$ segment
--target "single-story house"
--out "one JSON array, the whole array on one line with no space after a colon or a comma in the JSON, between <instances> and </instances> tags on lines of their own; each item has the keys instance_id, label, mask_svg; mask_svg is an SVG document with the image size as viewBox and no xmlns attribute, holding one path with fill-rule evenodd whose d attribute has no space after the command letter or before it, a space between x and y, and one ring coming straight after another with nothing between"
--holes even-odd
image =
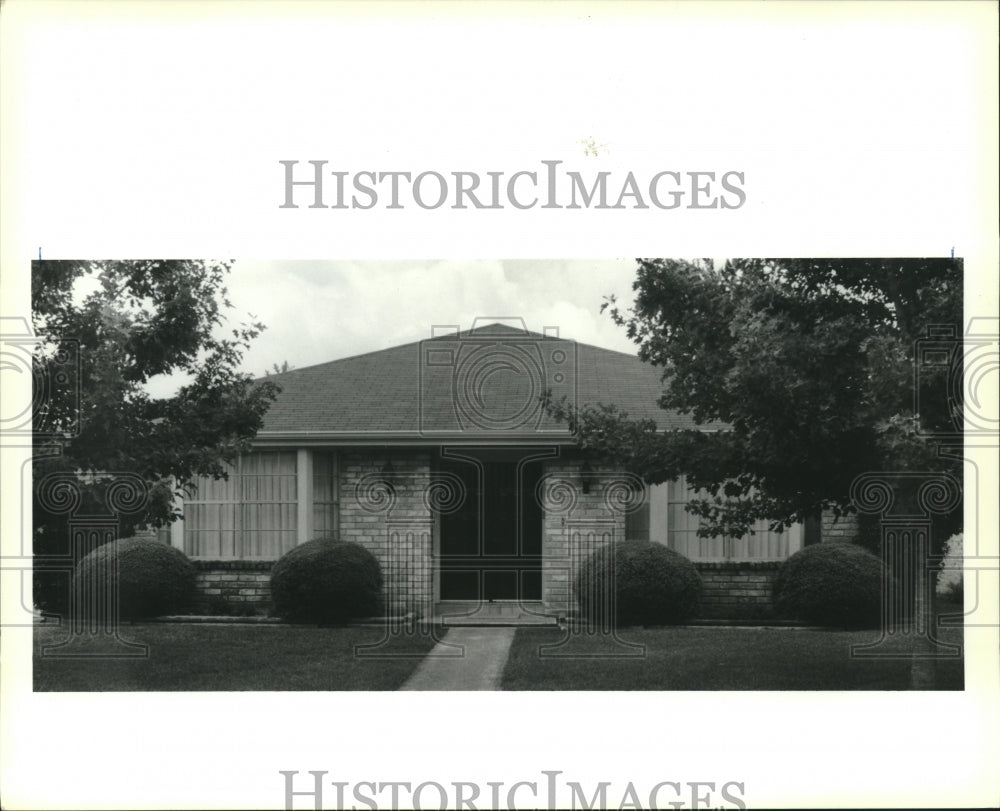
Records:
<instances>
[{"instance_id":1,"label":"single-story house","mask_svg":"<svg viewBox=\"0 0 1000 811\"><path fill-rule=\"evenodd\" d=\"M794 527L776 534L763 525L746 538L698 538L697 519L683 509L690 495L683 480L644 489L623 472L586 463L565 426L546 415L538 398L546 388L574 403L613 403L637 418L652 418L662 431L694 427L690 418L658 408L662 372L633 356L502 323L489 323L463 332L451 331L424 340L282 373L271 378L282 386L249 453L237 462L228 480L203 479L182 506L183 519L170 527L170 542L197 562L204 598L246 610L266 608L270 565L285 552L310 539L329 535L365 545L381 560L390 606L427 615L454 601L519 601L544 612L563 613L572 608L571 578L582 558L607 541L646 537L679 551L696 563L706 583L705 610L716 615L768 613L771 580L780 562L831 527ZM831 531L846 532L843 522Z\"/></svg>"}]
</instances>

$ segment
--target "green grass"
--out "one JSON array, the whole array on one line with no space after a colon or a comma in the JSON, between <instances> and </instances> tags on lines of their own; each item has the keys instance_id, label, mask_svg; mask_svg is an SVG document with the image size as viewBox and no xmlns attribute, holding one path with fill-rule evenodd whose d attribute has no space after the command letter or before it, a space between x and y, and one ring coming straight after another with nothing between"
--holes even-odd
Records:
<instances>
[{"instance_id":1,"label":"green grass","mask_svg":"<svg viewBox=\"0 0 1000 811\"><path fill-rule=\"evenodd\" d=\"M354 656L354 646L379 642L385 633L381 627L353 627L323 628L302 626L159 624L122 625L121 638L150 646L148 658L86 659L59 659L41 655L41 646L57 644L67 638L68 632L60 627L35 627L34 687L36 691L291 691L395 690L406 680L435 642L427 635L397 635L379 653L404 654L396 658L361 658Z\"/></svg>"},{"instance_id":2,"label":"green grass","mask_svg":"<svg viewBox=\"0 0 1000 811\"><path fill-rule=\"evenodd\" d=\"M508 690L911 690L911 659L852 659L850 646L875 641L879 635L874 631L837 631L814 629L707 627L678 627L674 628L627 628L617 634L622 641L646 645L644 658L580 658L558 657L559 651L583 657L595 654L627 654L633 651L605 636L576 634L569 638L564 630L519 628L500 685ZM934 689L961 690L965 682L962 658L930 663ZM937 634L944 642L961 643L961 629L946 629ZM539 654L539 647L570 639L562 649Z\"/></svg>"}]
</instances>

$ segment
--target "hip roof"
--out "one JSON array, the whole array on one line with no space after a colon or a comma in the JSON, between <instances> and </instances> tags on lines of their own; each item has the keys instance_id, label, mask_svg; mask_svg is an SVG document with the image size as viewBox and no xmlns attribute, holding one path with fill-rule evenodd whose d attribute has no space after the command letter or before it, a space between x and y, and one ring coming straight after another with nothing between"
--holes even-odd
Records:
<instances>
[{"instance_id":1,"label":"hip roof","mask_svg":"<svg viewBox=\"0 0 1000 811\"><path fill-rule=\"evenodd\" d=\"M427 439L511 441L571 439L567 427L544 412L539 398L544 390L575 405L614 405L636 419L651 419L664 431L698 427L691 417L662 409L657 404L663 390L662 370L627 354L497 323L269 376L283 389L267 413L258 440L295 438L384 442Z\"/></svg>"}]
</instances>

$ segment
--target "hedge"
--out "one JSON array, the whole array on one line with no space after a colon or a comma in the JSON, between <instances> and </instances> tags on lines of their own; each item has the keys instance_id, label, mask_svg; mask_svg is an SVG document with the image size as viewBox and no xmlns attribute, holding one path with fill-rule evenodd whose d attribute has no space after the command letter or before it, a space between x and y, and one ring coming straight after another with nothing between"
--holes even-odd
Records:
<instances>
[{"instance_id":1,"label":"hedge","mask_svg":"<svg viewBox=\"0 0 1000 811\"><path fill-rule=\"evenodd\" d=\"M294 548L279 559L272 570L270 583L274 614L293 622L339 623L356 618L377 615L383 611L382 585L383 578L380 564L371 552L356 543L321 538L310 541Z\"/></svg>"},{"instance_id":2,"label":"hedge","mask_svg":"<svg viewBox=\"0 0 1000 811\"><path fill-rule=\"evenodd\" d=\"M676 624L697 615L701 604L702 580L693 564L685 557L661 544L643 540L628 540L606 546L593 553L581 564L573 583L574 594L583 616L597 621L610 604L613 575L615 610L611 622L616 626Z\"/></svg>"},{"instance_id":3,"label":"hedge","mask_svg":"<svg viewBox=\"0 0 1000 811\"><path fill-rule=\"evenodd\" d=\"M172 614L182 614L189 611L194 600L196 571L191 561L179 550L154 540L142 538L128 538L102 545L80 560L73 575L73 587L76 592L109 577L111 566L117 562L118 598L119 617L123 619L140 619Z\"/></svg>"},{"instance_id":4,"label":"hedge","mask_svg":"<svg viewBox=\"0 0 1000 811\"><path fill-rule=\"evenodd\" d=\"M773 600L776 611L782 616L828 627L861 628L877 627L881 623L884 566L880 558L857 545L843 542L827 542L806 547L788 558L779 570L773 585Z\"/></svg>"}]
</instances>

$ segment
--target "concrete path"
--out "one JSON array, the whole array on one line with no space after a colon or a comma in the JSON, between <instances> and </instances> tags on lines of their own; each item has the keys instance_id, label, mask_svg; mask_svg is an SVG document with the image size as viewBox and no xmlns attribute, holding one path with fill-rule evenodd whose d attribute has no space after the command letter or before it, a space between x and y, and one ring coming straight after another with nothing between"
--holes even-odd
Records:
<instances>
[{"instance_id":1,"label":"concrete path","mask_svg":"<svg viewBox=\"0 0 1000 811\"><path fill-rule=\"evenodd\" d=\"M512 627L464 627L450 629L442 642L434 648L400 689L412 691L432 691L445 690L478 691L497 690L516 630ZM456 645L464 645L464 655L456 656Z\"/></svg>"}]
</instances>

